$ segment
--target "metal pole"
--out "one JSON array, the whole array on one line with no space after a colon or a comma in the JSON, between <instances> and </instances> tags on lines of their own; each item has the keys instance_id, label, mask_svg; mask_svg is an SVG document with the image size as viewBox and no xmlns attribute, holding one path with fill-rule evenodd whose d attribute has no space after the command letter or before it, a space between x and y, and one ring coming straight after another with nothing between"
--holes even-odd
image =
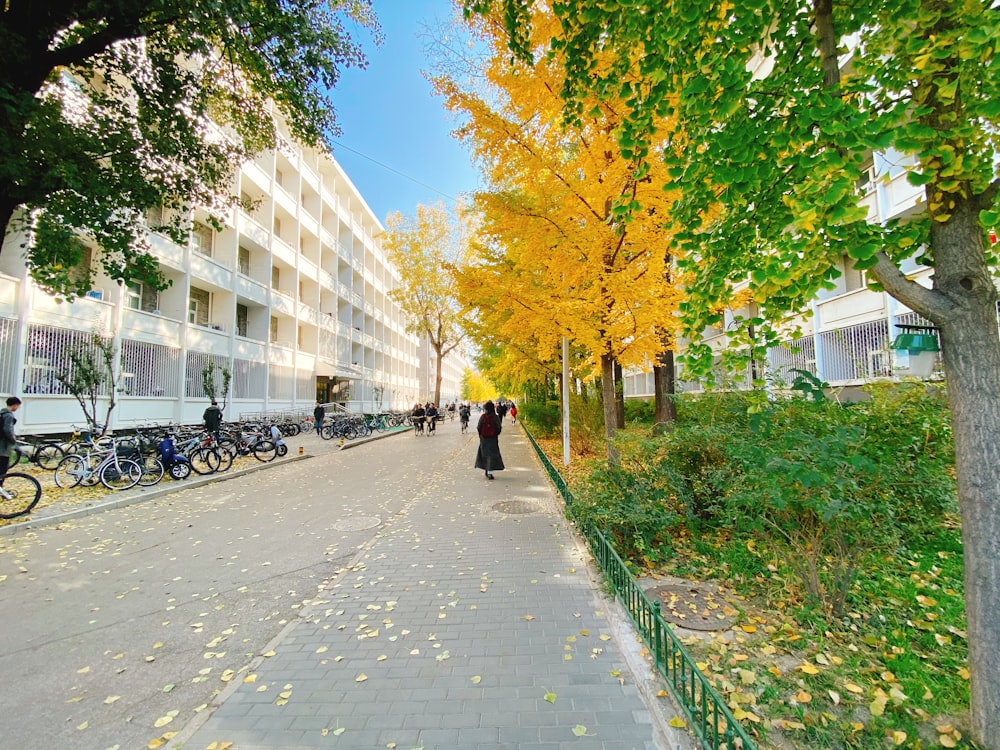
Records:
<instances>
[{"instance_id":1,"label":"metal pole","mask_svg":"<svg viewBox=\"0 0 1000 750\"><path fill-rule=\"evenodd\" d=\"M570 430L569 407L569 369L568 365L569 349L568 339L565 337L562 338L562 425L563 447L563 460L564 466L570 466Z\"/></svg>"}]
</instances>

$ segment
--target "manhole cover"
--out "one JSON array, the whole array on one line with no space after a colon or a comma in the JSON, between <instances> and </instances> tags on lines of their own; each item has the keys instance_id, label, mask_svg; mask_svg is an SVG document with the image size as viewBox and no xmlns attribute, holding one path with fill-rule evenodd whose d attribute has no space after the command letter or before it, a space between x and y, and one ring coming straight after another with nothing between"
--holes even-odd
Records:
<instances>
[{"instance_id":1,"label":"manhole cover","mask_svg":"<svg viewBox=\"0 0 1000 750\"><path fill-rule=\"evenodd\" d=\"M334 524L334 528L339 531L361 531L370 529L379 526L382 521L377 517L356 517L342 520Z\"/></svg>"},{"instance_id":2,"label":"manhole cover","mask_svg":"<svg viewBox=\"0 0 1000 750\"><path fill-rule=\"evenodd\" d=\"M533 503L521 500L512 500L499 502L493 505L492 509L497 512L508 514L526 514L536 512L539 508Z\"/></svg>"},{"instance_id":3,"label":"manhole cover","mask_svg":"<svg viewBox=\"0 0 1000 750\"><path fill-rule=\"evenodd\" d=\"M657 586L646 591L651 600L659 603L662 617L667 621L687 629L705 631L725 630L731 627L738 613L727 601L711 588L692 583Z\"/></svg>"}]
</instances>

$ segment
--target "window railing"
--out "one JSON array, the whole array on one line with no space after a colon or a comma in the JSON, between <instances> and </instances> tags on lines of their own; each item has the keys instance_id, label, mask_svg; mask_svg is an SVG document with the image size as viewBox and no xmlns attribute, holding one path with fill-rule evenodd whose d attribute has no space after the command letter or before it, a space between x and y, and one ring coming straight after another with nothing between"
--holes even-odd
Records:
<instances>
[{"instance_id":1,"label":"window railing","mask_svg":"<svg viewBox=\"0 0 1000 750\"><path fill-rule=\"evenodd\" d=\"M757 750L755 743L731 713L723 698L713 687L684 648L670 625L661 616L659 604L651 601L638 584L611 544L598 528L577 522L593 554L617 598L625 608L653 658L656 670L663 678L676 701L686 715L689 725L709 750ZM568 516L573 517L574 498L568 486L528 430L524 428L525 433L565 503Z\"/></svg>"}]
</instances>

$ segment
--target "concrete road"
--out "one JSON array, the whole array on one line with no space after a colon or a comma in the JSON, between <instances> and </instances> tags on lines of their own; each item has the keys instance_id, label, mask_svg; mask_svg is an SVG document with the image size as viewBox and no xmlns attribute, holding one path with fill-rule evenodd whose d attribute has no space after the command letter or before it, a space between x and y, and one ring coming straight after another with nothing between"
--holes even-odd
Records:
<instances>
[{"instance_id":1,"label":"concrete road","mask_svg":"<svg viewBox=\"0 0 1000 750\"><path fill-rule=\"evenodd\" d=\"M466 449L471 438L460 436L457 421L429 440L400 434L343 452L311 435L290 439L293 452L301 444L321 455L214 485L180 491L161 498L0 539L0 703L5 711L0 726L0 748L7 750L48 747L134 750L184 726L226 686L229 679L259 653L375 532L379 521L398 513L435 464L432 457Z\"/></svg>"}]
</instances>

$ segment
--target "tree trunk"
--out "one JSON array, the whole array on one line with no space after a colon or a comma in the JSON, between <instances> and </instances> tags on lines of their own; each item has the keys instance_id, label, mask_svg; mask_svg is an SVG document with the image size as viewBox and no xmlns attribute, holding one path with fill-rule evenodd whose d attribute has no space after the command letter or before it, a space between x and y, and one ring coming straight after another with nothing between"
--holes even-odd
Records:
<instances>
[{"instance_id":1,"label":"tree trunk","mask_svg":"<svg viewBox=\"0 0 1000 750\"><path fill-rule=\"evenodd\" d=\"M985 750L1000 750L1000 598L1000 336L997 317L997 292L987 263L976 199L957 199L949 221L932 221L930 243L935 261L934 285L931 291L907 281L890 261L881 258L874 274L888 292L939 326L955 448L955 465L962 524L966 616L969 651L972 739Z\"/></svg>"},{"instance_id":2,"label":"tree trunk","mask_svg":"<svg viewBox=\"0 0 1000 750\"><path fill-rule=\"evenodd\" d=\"M659 356L656 364L653 369L654 381L654 396L655 400L654 421L657 429L663 430L677 421L675 368L674 363L674 352L670 349L665 349Z\"/></svg>"},{"instance_id":3,"label":"tree trunk","mask_svg":"<svg viewBox=\"0 0 1000 750\"><path fill-rule=\"evenodd\" d=\"M435 350L437 355L436 358L435 388L433 402L436 406L440 404L440 395L442 379L442 363L441 348L439 345Z\"/></svg>"},{"instance_id":4,"label":"tree trunk","mask_svg":"<svg viewBox=\"0 0 1000 750\"><path fill-rule=\"evenodd\" d=\"M970 702L973 738L981 747L1000 750L1000 620L997 616L1000 611L1000 341L997 318L997 293L988 271L976 209L967 206L968 215L932 229L932 245L935 259L950 260L935 272L935 286L960 304L940 322L955 449L956 472L962 520L966 614L971 677Z\"/></svg>"},{"instance_id":5,"label":"tree trunk","mask_svg":"<svg viewBox=\"0 0 1000 750\"><path fill-rule=\"evenodd\" d=\"M614 376L615 360L611 355L603 354L601 358L601 368L602 374L601 378L602 400L604 419L604 428L608 461L612 465L617 465L619 458L618 453L613 446L613 441L617 431L617 407Z\"/></svg>"},{"instance_id":6,"label":"tree trunk","mask_svg":"<svg viewBox=\"0 0 1000 750\"><path fill-rule=\"evenodd\" d=\"M616 425L617 429L624 429L625 425L624 392L623 370L617 359L614 362Z\"/></svg>"}]
</instances>

